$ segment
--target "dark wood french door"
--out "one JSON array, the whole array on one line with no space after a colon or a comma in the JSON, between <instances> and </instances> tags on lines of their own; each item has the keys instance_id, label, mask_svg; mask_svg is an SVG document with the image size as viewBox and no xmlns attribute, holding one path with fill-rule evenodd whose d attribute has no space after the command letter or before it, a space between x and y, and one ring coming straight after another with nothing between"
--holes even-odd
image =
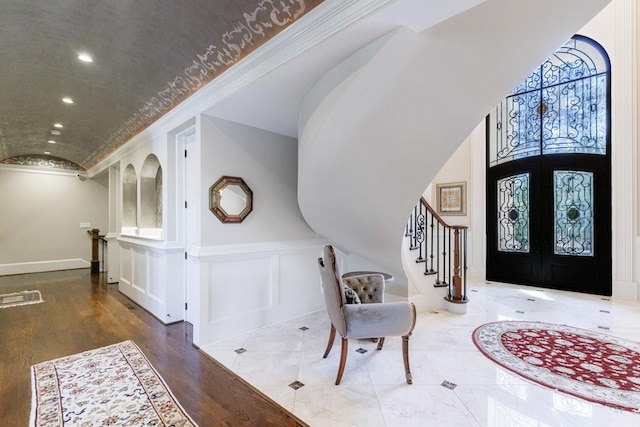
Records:
<instances>
[{"instance_id":1,"label":"dark wood french door","mask_svg":"<svg viewBox=\"0 0 640 427\"><path fill-rule=\"evenodd\" d=\"M539 156L492 167L488 171L487 188L487 280L514 283L611 296L611 215L610 176L607 156L560 154L552 156Z\"/></svg>"}]
</instances>

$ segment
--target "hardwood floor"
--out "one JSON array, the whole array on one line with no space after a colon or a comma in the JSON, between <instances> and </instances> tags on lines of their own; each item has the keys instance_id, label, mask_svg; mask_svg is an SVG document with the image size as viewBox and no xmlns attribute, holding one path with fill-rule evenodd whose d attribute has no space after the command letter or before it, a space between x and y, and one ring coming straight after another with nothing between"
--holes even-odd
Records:
<instances>
[{"instance_id":1,"label":"hardwood floor","mask_svg":"<svg viewBox=\"0 0 640 427\"><path fill-rule=\"evenodd\" d=\"M184 322L165 326L118 291L116 285L107 285L104 275L91 275L88 269L0 277L0 294L23 290L39 289L45 303L0 309L0 426L24 426L28 424L31 401L30 366L36 363L131 339L138 345L167 383L179 402L200 426L306 426L303 422L211 358L192 346L191 326Z\"/></svg>"}]
</instances>

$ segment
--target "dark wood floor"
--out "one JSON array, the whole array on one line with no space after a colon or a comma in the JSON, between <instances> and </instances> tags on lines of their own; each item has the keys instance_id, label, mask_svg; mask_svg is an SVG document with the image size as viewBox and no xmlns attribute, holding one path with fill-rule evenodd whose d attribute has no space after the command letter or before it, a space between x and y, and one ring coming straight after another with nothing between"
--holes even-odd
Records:
<instances>
[{"instance_id":1,"label":"dark wood floor","mask_svg":"<svg viewBox=\"0 0 640 427\"><path fill-rule=\"evenodd\" d=\"M24 426L28 424L31 400L30 365L48 360L127 340L133 340L142 350L167 383L179 402L200 426L300 426L306 424L271 400L213 359L192 346L191 327L187 322L164 326L152 316L118 292L117 285L107 285L103 275L91 275L87 269L0 277L0 294L23 290L40 289L45 303L0 309L0 426Z\"/></svg>"}]
</instances>

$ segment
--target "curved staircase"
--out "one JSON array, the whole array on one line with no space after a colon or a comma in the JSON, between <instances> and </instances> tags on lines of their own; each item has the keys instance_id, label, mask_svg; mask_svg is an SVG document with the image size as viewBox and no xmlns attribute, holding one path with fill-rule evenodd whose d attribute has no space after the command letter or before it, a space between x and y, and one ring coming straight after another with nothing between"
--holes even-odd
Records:
<instances>
[{"instance_id":1,"label":"curved staircase","mask_svg":"<svg viewBox=\"0 0 640 427\"><path fill-rule=\"evenodd\" d=\"M416 201L441 167L489 110L551 52L567 40L604 6L609 0L487 0L419 33L403 28L399 28L355 52L325 75L306 96L299 117L299 168L298 195L301 211L311 228L340 248L366 258L395 276L397 283L408 283L402 259L403 230Z\"/></svg>"}]
</instances>

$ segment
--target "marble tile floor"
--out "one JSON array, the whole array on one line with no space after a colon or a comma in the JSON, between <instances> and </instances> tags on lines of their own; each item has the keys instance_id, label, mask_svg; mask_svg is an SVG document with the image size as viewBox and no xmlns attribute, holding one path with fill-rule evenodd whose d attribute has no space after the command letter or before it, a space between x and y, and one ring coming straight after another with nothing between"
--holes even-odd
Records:
<instances>
[{"instance_id":1,"label":"marble tile floor","mask_svg":"<svg viewBox=\"0 0 640 427\"><path fill-rule=\"evenodd\" d=\"M472 283L470 287L468 313L460 315L441 310L420 314L410 342L410 359L414 385L405 384L400 338L387 338L383 350L377 352L376 344L368 340L350 340L346 367L341 386L334 385L340 354L339 337L327 359L322 359L330 328L328 316L324 310L251 333L202 347L203 350L312 426L406 426L561 427L640 426L640 413L617 410L562 394L528 381L496 365L478 351L471 340L471 332L482 323L500 320L528 320L564 324L597 331L640 342L640 303L588 295L504 284Z\"/></svg>"}]
</instances>

